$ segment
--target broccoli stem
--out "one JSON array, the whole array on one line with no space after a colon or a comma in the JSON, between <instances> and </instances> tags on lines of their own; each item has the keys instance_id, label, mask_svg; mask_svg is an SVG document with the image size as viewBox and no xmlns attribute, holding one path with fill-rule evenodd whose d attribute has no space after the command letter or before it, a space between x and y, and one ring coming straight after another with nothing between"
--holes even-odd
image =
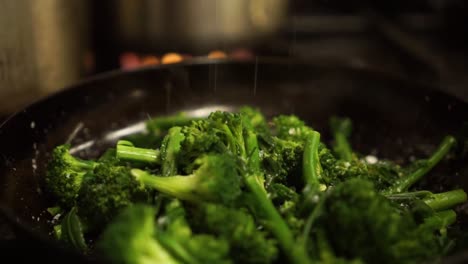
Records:
<instances>
[{"instance_id":1,"label":"broccoli stem","mask_svg":"<svg viewBox=\"0 0 468 264\"><path fill-rule=\"evenodd\" d=\"M90 160L85 160L75 157L70 154L69 155L69 159L70 163L75 170L80 170L87 171L92 170L96 167L98 163L94 161Z\"/></svg>"},{"instance_id":2,"label":"broccoli stem","mask_svg":"<svg viewBox=\"0 0 468 264\"><path fill-rule=\"evenodd\" d=\"M429 206L436 211L439 211L448 209L452 208L456 205L467 201L467 195L464 190L460 189L456 189L458 190L454 190L446 192L433 194L423 199L424 202Z\"/></svg>"},{"instance_id":3,"label":"broccoli stem","mask_svg":"<svg viewBox=\"0 0 468 264\"><path fill-rule=\"evenodd\" d=\"M181 131L181 127L172 127L164 139L161 147L162 171L162 176L169 176L177 174L177 156L181 149L181 143L185 138L184 134Z\"/></svg>"},{"instance_id":4,"label":"broccoli stem","mask_svg":"<svg viewBox=\"0 0 468 264\"><path fill-rule=\"evenodd\" d=\"M435 166L439 163L442 159L450 150L455 144L457 142L453 136L446 136L440 144L437 149L429 159L419 168L415 171L401 179L395 182L390 188L385 191L385 193L398 193L406 191L414 184L419 180Z\"/></svg>"},{"instance_id":5,"label":"broccoli stem","mask_svg":"<svg viewBox=\"0 0 468 264\"><path fill-rule=\"evenodd\" d=\"M182 261L184 263L191 263L196 264L201 263L197 260L188 252L186 248L180 244L180 243L169 236L161 232L158 232L156 236L158 241L172 256L178 260Z\"/></svg>"},{"instance_id":6,"label":"broccoli stem","mask_svg":"<svg viewBox=\"0 0 468 264\"><path fill-rule=\"evenodd\" d=\"M231 130L227 124L223 124L222 123L221 128L227 137L228 143L228 147L231 151L233 153L241 156L244 157L246 156L246 152L244 144L244 142L238 142L243 139L241 135L241 137L237 137L233 134Z\"/></svg>"},{"instance_id":7,"label":"broccoli stem","mask_svg":"<svg viewBox=\"0 0 468 264\"><path fill-rule=\"evenodd\" d=\"M335 142L334 151L336 152L340 159L347 161L351 161L353 158L353 152L350 144L348 140L348 137L351 132L351 126L352 128L351 120L344 118L333 117L331 120L331 125Z\"/></svg>"},{"instance_id":8,"label":"broccoli stem","mask_svg":"<svg viewBox=\"0 0 468 264\"><path fill-rule=\"evenodd\" d=\"M457 216L455 211L453 210L443 210L445 211L441 211L437 212L432 216L425 219L425 222L430 222L437 223L440 227L438 228L444 228L454 223L455 223Z\"/></svg>"},{"instance_id":9,"label":"broccoli stem","mask_svg":"<svg viewBox=\"0 0 468 264\"><path fill-rule=\"evenodd\" d=\"M257 135L253 132L250 130L246 130L245 140L245 147L247 155L248 155L247 159L250 173L257 179L259 186L263 187L264 185L265 180L262 173L261 172L261 164L258 144Z\"/></svg>"},{"instance_id":10,"label":"broccoli stem","mask_svg":"<svg viewBox=\"0 0 468 264\"><path fill-rule=\"evenodd\" d=\"M155 176L145 171L138 169L132 169L131 174L141 183L145 186L156 190L167 195L173 196L179 199L189 201L198 201L200 200L198 195L194 193L194 186L198 186L198 177L194 175L184 176L177 176L165 177Z\"/></svg>"},{"instance_id":11,"label":"broccoli stem","mask_svg":"<svg viewBox=\"0 0 468 264\"><path fill-rule=\"evenodd\" d=\"M385 195L388 199L397 201L400 200L409 200L420 199L431 208L436 211L444 210L452 208L456 205L467 201L467 195L465 191L461 189L453 190L441 193L434 193L427 191L419 191L393 194Z\"/></svg>"},{"instance_id":12,"label":"broccoli stem","mask_svg":"<svg viewBox=\"0 0 468 264\"><path fill-rule=\"evenodd\" d=\"M59 240L61 240L62 232L62 227L59 223L58 225L54 225L53 227L53 231L56 239Z\"/></svg>"},{"instance_id":13,"label":"broccoli stem","mask_svg":"<svg viewBox=\"0 0 468 264\"><path fill-rule=\"evenodd\" d=\"M340 158L340 159L348 161L352 160L353 156L352 150L348 141L344 134L340 133L336 133L335 136L336 146L335 150L338 154Z\"/></svg>"},{"instance_id":14,"label":"broccoli stem","mask_svg":"<svg viewBox=\"0 0 468 264\"><path fill-rule=\"evenodd\" d=\"M319 189L320 185L319 179L321 178L322 169L320 163L318 152L319 147L320 143L320 134L314 130L306 141L304 148L303 159L303 174L305 179L306 185L306 189L307 191L311 190L315 190Z\"/></svg>"},{"instance_id":15,"label":"broccoli stem","mask_svg":"<svg viewBox=\"0 0 468 264\"><path fill-rule=\"evenodd\" d=\"M78 210L74 206L70 211L64 218L61 223L61 229L58 234L62 240L66 241L71 246L81 252L87 252L88 248L84 238L84 233L82 225L76 211Z\"/></svg>"},{"instance_id":16,"label":"broccoli stem","mask_svg":"<svg viewBox=\"0 0 468 264\"><path fill-rule=\"evenodd\" d=\"M122 160L129 161L149 163L156 163L154 164L160 163L160 151L157 149L149 149L134 147L132 143L128 141L123 140L119 140L117 144L116 150L116 154L118 158Z\"/></svg>"},{"instance_id":17,"label":"broccoli stem","mask_svg":"<svg viewBox=\"0 0 468 264\"><path fill-rule=\"evenodd\" d=\"M314 208L312 212L308 217L305 224L301 239L303 239L299 241L302 241L302 246L304 251L307 251L309 239L313 224L322 212L322 209L324 205L324 200L326 199L320 199L320 200Z\"/></svg>"},{"instance_id":18,"label":"broccoli stem","mask_svg":"<svg viewBox=\"0 0 468 264\"><path fill-rule=\"evenodd\" d=\"M246 148L246 152L248 156L248 164L251 170L256 173L261 171L260 170L260 159L258 143L257 137L255 133L249 130L247 131L246 132L245 142Z\"/></svg>"},{"instance_id":19,"label":"broccoli stem","mask_svg":"<svg viewBox=\"0 0 468 264\"><path fill-rule=\"evenodd\" d=\"M253 176L246 176L245 183L253 195L258 206L256 207L261 209L268 227L277 239L284 252L292 263L302 264L303 263L310 263L307 254L301 248L296 246L293 234L284 220L278 212L271 201L268 198L264 190L263 186L260 186L258 180Z\"/></svg>"}]
</instances>

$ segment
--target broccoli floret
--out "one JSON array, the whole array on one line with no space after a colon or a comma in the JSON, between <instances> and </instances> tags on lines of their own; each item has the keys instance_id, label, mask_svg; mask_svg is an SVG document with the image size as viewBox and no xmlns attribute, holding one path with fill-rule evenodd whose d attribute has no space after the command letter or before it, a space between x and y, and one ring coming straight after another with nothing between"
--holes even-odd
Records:
<instances>
[{"instance_id":1,"label":"broccoli floret","mask_svg":"<svg viewBox=\"0 0 468 264\"><path fill-rule=\"evenodd\" d=\"M295 141L281 139L277 137L263 134L259 134L258 139L260 151L260 156L265 174L266 186L267 186L273 183L280 183L293 185L297 185L297 179L296 175L300 174L300 169L302 162L303 145Z\"/></svg>"},{"instance_id":2,"label":"broccoli floret","mask_svg":"<svg viewBox=\"0 0 468 264\"><path fill-rule=\"evenodd\" d=\"M215 111L210 114L208 118L210 122L211 129L213 133L217 134L219 138L230 151L235 155L242 157L246 157L246 153L243 133L244 133L243 119L241 114L237 113L233 113L220 111Z\"/></svg>"},{"instance_id":3,"label":"broccoli floret","mask_svg":"<svg viewBox=\"0 0 468 264\"><path fill-rule=\"evenodd\" d=\"M270 130L266 119L262 112L259 109L247 106L243 106L238 111L243 117L248 119L251 124L253 129L258 133L265 133L270 134Z\"/></svg>"},{"instance_id":4,"label":"broccoli floret","mask_svg":"<svg viewBox=\"0 0 468 264\"><path fill-rule=\"evenodd\" d=\"M112 263L133 264L147 264L151 263L172 264L182 264L183 262L178 260L156 239L157 227L155 223L155 209L149 206L138 204L126 208L120 213L116 217L113 222L106 227L96 244L96 249L100 256Z\"/></svg>"},{"instance_id":5,"label":"broccoli floret","mask_svg":"<svg viewBox=\"0 0 468 264\"><path fill-rule=\"evenodd\" d=\"M201 264L208 263L217 263L224 264L233 263L229 257L229 242L224 238L217 236L216 237L205 233L201 234L194 234L186 218L186 213L184 208L179 200L172 200L165 208L165 216L158 219L159 231L156 236L163 246L169 250L172 254L185 263L197 263Z\"/></svg>"},{"instance_id":6,"label":"broccoli floret","mask_svg":"<svg viewBox=\"0 0 468 264\"><path fill-rule=\"evenodd\" d=\"M290 262L295 263L309 263L308 257L302 249L297 250L295 246L294 236L286 221L282 217L272 202L268 197L265 187L265 182L264 173L261 167L260 153L259 148L257 134L251 129L252 125L248 119L243 119L244 127L248 128L242 133L244 137L244 155L242 161L246 162L242 168L245 183L249 192L245 196L249 198L246 201L246 206L252 210L254 210L261 220L276 238L283 251L287 256ZM242 143L242 140L237 141Z\"/></svg>"},{"instance_id":7,"label":"broccoli floret","mask_svg":"<svg viewBox=\"0 0 468 264\"><path fill-rule=\"evenodd\" d=\"M192 174L188 175L183 175L164 177L152 175L146 171L138 169L132 169L131 173L135 178L139 182L148 188L154 189L160 192L174 197L183 200L191 202L198 203L209 201L227 204L233 203L241 193L241 179L239 173L238 166L235 159L229 155L216 155L212 154L199 157L195 162L196 168Z\"/></svg>"},{"instance_id":8,"label":"broccoli floret","mask_svg":"<svg viewBox=\"0 0 468 264\"><path fill-rule=\"evenodd\" d=\"M410 211L403 211L377 192L371 182L362 179L354 178L339 184L330 192L326 199L325 205L325 212L322 220L331 243L337 254L348 259L361 258L367 262L402 263L424 261L441 253L441 248L434 230L417 224Z\"/></svg>"},{"instance_id":9,"label":"broccoli floret","mask_svg":"<svg viewBox=\"0 0 468 264\"><path fill-rule=\"evenodd\" d=\"M298 202L299 198L299 194L296 191L289 187L285 185L277 183L271 184L273 185L268 186L267 191L269 198L273 201L275 205L280 205L287 201Z\"/></svg>"},{"instance_id":10,"label":"broccoli floret","mask_svg":"<svg viewBox=\"0 0 468 264\"><path fill-rule=\"evenodd\" d=\"M149 191L144 188L130 173L130 168L123 166L113 166L104 163L97 166L94 171L92 177L86 177L83 182L77 199L78 213L88 225L92 229L96 230L101 228L111 221L122 209L136 202L149 202L151 198Z\"/></svg>"},{"instance_id":11,"label":"broccoli floret","mask_svg":"<svg viewBox=\"0 0 468 264\"><path fill-rule=\"evenodd\" d=\"M69 208L73 207L83 180L85 174L89 173L96 167L98 163L94 161L80 159L71 155L69 151L71 146L69 144L66 144L55 147L51 155L51 159L48 164L45 176L45 181L46 187L64 208Z\"/></svg>"},{"instance_id":12,"label":"broccoli floret","mask_svg":"<svg viewBox=\"0 0 468 264\"><path fill-rule=\"evenodd\" d=\"M319 156L323 171L322 176L322 180L321 182L327 186L332 186L351 178L362 178L371 181L377 190L382 190L387 188L393 184L403 175L404 171L398 164L385 160L380 160L376 163L370 164L363 160L354 159L347 161L341 159L337 159L330 150L323 143L319 147Z\"/></svg>"},{"instance_id":13,"label":"broccoli floret","mask_svg":"<svg viewBox=\"0 0 468 264\"><path fill-rule=\"evenodd\" d=\"M179 162L182 168L185 173L191 173L193 169L193 162L199 157L201 153L208 153L219 154L228 152L226 145L221 141L216 132L211 129L211 122L206 119L192 122L189 126L182 127L181 133L184 135L184 139L181 143L181 149Z\"/></svg>"},{"instance_id":14,"label":"broccoli floret","mask_svg":"<svg viewBox=\"0 0 468 264\"><path fill-rule=\"evenodd\" d=\"M230 247L229 254L234 263L272 263L277 259L278 252L275 241L271 239L267 238L267 233L259 229L251 215L241 208L233 209L221 205L205 203L200 207L195 209L192 218L193 229L199 232L210 234L224 239L229 242Z\"/></svg>"},{"instance_id":15,"label":"broccoli floret","mask_svg":"<svg viewBox=\"0 0 468 264\"><path fill-rule=\"evenodd\" d=\"M273 122L274 126L273 127L274 135L282 139L287 140L291 140L301 142L303 143L308 137L313 130L312 128L308 126L305 122L298 117L294 115L280 115L273 118Z\"/></svg>"}]
</instances>

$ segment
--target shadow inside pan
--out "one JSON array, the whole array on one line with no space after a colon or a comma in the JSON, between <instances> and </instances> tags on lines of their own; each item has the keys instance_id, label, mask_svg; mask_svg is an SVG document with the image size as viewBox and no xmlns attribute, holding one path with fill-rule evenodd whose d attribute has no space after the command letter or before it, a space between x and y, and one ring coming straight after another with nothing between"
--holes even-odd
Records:
<instances>
[{"instance_id":1,"label":"shadow inside pan","mask_svg":"<svg viewBox=\"0 0 468 264\"><path fill-rule=\"evenodd\" d=\"M349 116L354 122L352 145L358 152L393 159L403 164L408 162L410 157L422 158L427 156L447 134L463 136L468 107L465 103L435 90L371 71L331 66L320 66L306 63L272 62L259 60L258 64L250 62L200 63L175 65L122 73L113 73L81 83L35 104L14 116L0 127L0 170L1 202L11 210L15 217L30 229L46 235L51 231L51 218L45 209L54 204L41 187L45 166L53 146L67 142L72 144L75 155L85 158L95 158L124 135L144 132L144 123L148 118L183 111L200 116L216 109L231 111L240 106L247 105L258 107L269 117L279 114L296 114L321 133L326 141L330 140L328 132L328 120L333 115ZM468 190L468 164L464 158L440 164L422 184L435 191L458 187ZM460 221L466 221L462 214Z\"/></svg>"}]
</instances>

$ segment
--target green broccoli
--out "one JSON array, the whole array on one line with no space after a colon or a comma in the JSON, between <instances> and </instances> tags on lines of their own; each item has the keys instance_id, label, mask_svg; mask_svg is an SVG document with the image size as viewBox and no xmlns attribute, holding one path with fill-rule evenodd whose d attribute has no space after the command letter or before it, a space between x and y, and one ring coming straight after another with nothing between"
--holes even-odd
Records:
<instances>
[{"instance_id":1,"label":"green broccoli","mask_svg":"<svg viewBox=\"0 0 468 264\"><path fill-rule=\"evenodd\" d=\"M320 183L322 178L323 170L320 161L319 153L320 137L321 137L319 133L315 131L311 131L308 136L304 145L303 162L303 169L302 173L304 178L305 184L304 192L315 192L321 188Z\"/></svg>"},{"instance_id":2,"label":"green broccoli","mask_svg":"<svg viewBox=\"0 0 468 264\"><path fill-rule=\"evenodd\" d=\"M352 132L352 121L348 118L341 118L336 116L330 117L330 126L334 139L334 151L338 156L342 160L346 161L350 161L355 158L355 154L354 154L349 142L349 138Z\"/></svg>"},{"instance_id":3,"label":"green broccoli","mask_svg":"<svg viewBox=\"0 0 468 264\"><path fill-rule=\"evenodd\" d=\"M119 140L116 145L116 157L122 160L126 161L143 163L156 164L160 164L161 160L160 149L153 149L141 148L135 147L133 143L127 140Z\"/></svg>"},{"instance_id":4,"label":"green broccoli","mask_svg":"<svg viewBox=\"0 0 468 264\"><path fill-rule=\"evenodd\" d=\"M403 263L425 261L440 254L442 249L437 236L434 231L441 228L440 224L432 228L417 224L414 217L410 211L403 211L376 191L372 183L363 179L354 178L339 184L327 195L325 205L325 212L320 219L325 227L326 233L337 254L348 259L360 258L367 262ZM450 224L452 220L445 223Z\"/></svg>"},{"instance_id":5,"label":"green broccoli","mask_svg":"<svg viewBox=\"0 0 468 264\"><path fill-rule=\"evenodd\" d=\"M182 264L183 262L178 260L156 239L157 229L155 222L155 209L146 205L137 204L128 207L118 214L114 221L106 227L96 244L96 250L102 258L113 263L117 263L128 264L132 263L141 264L158 263L165 264Z\"/></svg>"},{"instance_id":6,"label":"green broccoli","mask_svg":"<svg viewBox=\"0 0 468 264\"><path fill-rule=\"evenodd\" d=\"M91 177L86 177L83 182L78 194L77 201L78 213L91 230L96 230L101 228L107 224L124 208L136 202L149 202L151 198L150 192L141 185L130 173L130 168L123 166L115 166L104 163L97 166L94 171Z\"/></svg>"},{"instance_id":7,"label":"green broccoli","mask_svg":"<svg viewBox=\"0 0 468 264\"><path fill-rule=\"evenodd\" d=\"M232 209L221 205L207 203L195 208L191 217L193 229L199 232L205 233L225 239L230 244L230 256L234 263L272 263L276 260L278 252L275 241L271 239L267 238L267 233L259 229L252 216L241 208Z\"/></svg>"},{"instance_id":8,"label":"green broccoli","mask_svg":"<svg viewBox=\"0 0 468 264\"><path fill-rule=\"evenodd\" d=\"M445 192L438 193L434 193L427 191L419 191L403 193L391 194L386 196L388 199L399 202L407 202L417 200L424 202L428 206L434 210L438 211L450 209L457 205L458 205L467 201L467 195L465 191L461 189L455 189Z\"/></svg>"},{"instance_id":9,"label":"green broccoli","mask_svg":"<svg viewBox=\"0 0 468 264\"><path fill-rule=\"evenodd\" d=\"M64 241L71 247L83 253L88 253L89 249L84 237L85 230L77 213L76 207L73 207L63 218L60 223L55 230L57 236L58 235L60 240Z\"/></svg>"},{"instance_id":10,"label":"green broccoli","mask_svg":"<svg viewBox=\"0 0 468 264\"><path fill-rule=\"evenodd\" d=\"M310 134L313 130L311 127L307 126L305 122L298 117L294 115L280 115L272 118L273 126L273 134L277 136L278 138L286 140L290 140L302 143L306 141Z\"/></svg>"},{"instance_id":11,"label":"green broccoli","mask_svg":"<svg viewBox=\"0 0 468 264\"><path fill-rule=\"evenodd\" d=\"M370 159L354 151L351 143L353 124L349 118L333 116L329 121L331 139L329 148L321 134L296 115L277 115L268 119L259 109L246 106L233 112L213 111L207 117L195 118L183 113L152 119L146 123L147 132L120 140L95 160L84 160L71 156L70 145L60 145L55 148L45 176L46 189L59 200L48 209L52 216L56 238L86 254L96 250L113 263L178 263L184 264L221 263L374 263L416 263L440 259L455 248L458 207L467 201L467 192L458 188L430 190L421 190L417 183L439 163L451 154L456 142L453 136L447 135L430 157L413 162L408 165L388 159Z\"/></svg>"},{"instance_id":12,"label":"green broccoli","mask_svg":"<svg viewBox=\"0 0 468 264\"><path fill-rule=\"evenodd\" d=\"M84 176L88 173L92 172L94 168L99 164L94 161L80 159L71 155L69 151L71 146L68 143L63 145L60 145L54 148L51 154L51 158L48 163L45 178L46 189L50 191L58 201L63 208L69 208L73 207L83 180Z\"/></svg>"},{"instance_id":13,"label":"green broccoli","mask_svg":"<svg viewBox=\"0 0 468 264\"><path fill-rule=\"evenodd\" d=\"M185 263L197 263L201 264L208 263L214 263L227 264L232 262L229 256L229 241L221 237L212 235L205 233L194 233L187 220L186 211L179 200L171 200L165 207L164 217L158 219L159 232L157 232L156 236L163 246L169 250L172 254Z\"/></svg>"},{"instance_id":14,"label":"green broccoli","mask_svg":"<svg viewBox=\"0 0 468 264\"><path fill-rule=\"evenodd\" d=\"M435 152L423 163L419 163L417 168L408 174L403 176L384 192L388 194L391 193L398 193L407 191L410 187L418 181L426 174L444 158L449 152L456 143L456 139L451 135L445 137L439 145Z\"/></svg>"},{"instance_id":15,"label":"green broccoli","mask_svg":"<svg viewBox=\"0 0 468 264\"><path fill-rule=\"evenodd\" d=\"M239 108L238 112L241 114L243 118L247 118L251 124L253 129L258 133L262 133L270 134L271 132L266 118L260 110L260 109L247 106L243 106Z\"/></svg>"},{"instance_id":16,"label":"green broccoli","mask_svg":"<svg viewBox=\"0 0 468 264\"><path fill-rule=\"evenodd\" d=\"M229 204L234 202L241 193L241 179L239 173L238 166L234 158L228 155L216 155L212 154L199 157L195 162L196 170L190 175L183 175L164 177L152 175L146 171L138 169L132 169L131 173L135 178L139 182L146 187L154 189L160 192L182 200L199 203L208 201Z\"/></svg>"}]
</instances>

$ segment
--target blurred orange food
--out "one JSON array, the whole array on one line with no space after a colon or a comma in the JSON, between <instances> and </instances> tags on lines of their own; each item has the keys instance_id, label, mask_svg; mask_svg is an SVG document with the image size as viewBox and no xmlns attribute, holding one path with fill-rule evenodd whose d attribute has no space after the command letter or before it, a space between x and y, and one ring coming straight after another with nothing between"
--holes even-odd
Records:
<instances>
[{"instance_id":1,"label":"blurred orange food","mask_svg":"<svg viewBox=\"0 0 468 264\"><path fill-rule=\"evenodd\" d=\"M161 60L162 64L166 64L177 63L183 61L183 57L180 54L176 53L168 53L164 55Z\"/></svg>"},{"instance_id":2,"label":"blurred orange food","mask_svg":"<svg viewBox=\"0 0 468 264\"><path fill-rule=\"evenodd\" d=\"M227 58L227 54L225 52L218 50L213 50L215 51L211 51L208 55L208 58L213 59L218 59Z\"/></svg>"},{"instance_id":3,"label":"blurred orange food","mask_svg":"<svg viewBox=\"0 0 468 264\"><path fill-rule=\"evenodd\" d=\"M120 59L120 64L122 69L127 70L135 69L139 67L141 62L140 59L137 54L131 52L127 52L122 54L119 59Z\"/></svg>"},{"instance_id":4,"label":"blurred orange food","mask_svg":"<svg viewBox=\"0 0 468 264\"><path fill-rule=\"evenodd\" d=\"M150 55L143 57L141 63L144 66L159 65L160 63L160 61L156 56Z\"/></svg>"}]
</instances>

